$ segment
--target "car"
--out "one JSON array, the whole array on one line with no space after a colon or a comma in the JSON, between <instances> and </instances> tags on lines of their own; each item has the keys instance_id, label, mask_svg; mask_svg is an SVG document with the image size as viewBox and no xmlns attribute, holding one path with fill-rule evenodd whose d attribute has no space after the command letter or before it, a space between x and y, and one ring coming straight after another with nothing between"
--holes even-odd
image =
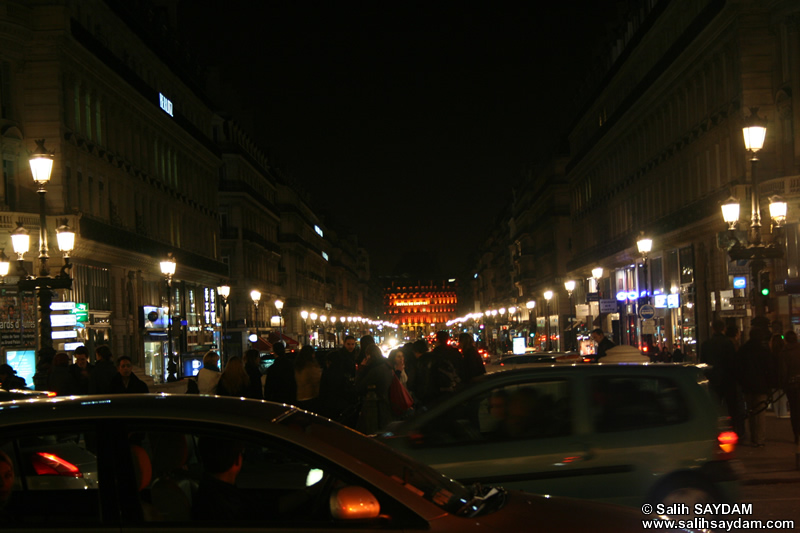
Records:
<instances>
[{"instance_id":1,"label":"car","mask_svg":"<svg viewBox=\"0 0 800 533\"><path fill-rule=\"evenodd\" d=\"M501 370L505 370L513 368L522 368L544 364L574 364L583 362L583 358L580 354L573 352L531 352L525 354L509 355L485 365L486 373L491 373Z\"/></svg>"},{"instance_id":2,"label":"car","mask_svg":"<svg viewBox=\"0 0 800 533\"><path fill-rule=\"evenodd\" d=\"M342 531L551 531L554 523L560 531L641 531L643 513L621 507L539 496L482 485L465 486L371 438L326 419L289 405L231 397L154 394L61 397L0 404L0 467L8 456L17 474L7 505L3 508L3 531L53 531L58 529L104 531L284 531L301 532ZM226 519L197 519L197 513L221 513L233 496L216 498L214 506L192 506L212 476L232 476L236 483L234 503L242 502L242 512ZM97 482L81 489L75 484L54 483L60 478L80 479L89 477ZM94 459L90 462L76 459L75 449ZM227 456L227 471L218 465Z\"/></svg>"},{"instance_id":3,"label":"car","mask_svg":"<svg viewBox=\"0 0 800 533\"><path fill-rule=\"evenodd\" d=\"M691 365L645 364L549 365L495 372L406 421L395 423L379 436L382 441L464 483L478 482L537 493L572 497L637 507L647 503L735 502L740 464L734 458L737 437L718 412L701 369Z\"/></svg>"}]
</instances>

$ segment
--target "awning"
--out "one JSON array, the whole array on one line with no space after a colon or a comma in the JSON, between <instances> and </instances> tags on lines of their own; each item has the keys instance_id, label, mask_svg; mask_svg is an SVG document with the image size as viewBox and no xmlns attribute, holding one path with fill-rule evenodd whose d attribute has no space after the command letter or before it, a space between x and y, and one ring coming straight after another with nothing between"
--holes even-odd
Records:
<instances>
[{"instance_id":1,"label":"awning","mask_svg":"<svg viewBox=\"0 0 800 533\"><path fill-rule=\"evenodd\" d=\"M272 352L272 344L262 337L259 337L255 343L253 343L252 348L260 352Z\"/></svg>"},{"instance_id":2,"label":"awning","mask_svg":"<svg viewBox=\"0 0 800 533\"><path fill-rule=\"evenodd\" d=\"M268 343L273 344L279 341L279 340L283 340L287 347L292 345L299 346L299 342L291 338L284 334L273 331L269 333L267 340Z\"/></svg>"}]
</instances>

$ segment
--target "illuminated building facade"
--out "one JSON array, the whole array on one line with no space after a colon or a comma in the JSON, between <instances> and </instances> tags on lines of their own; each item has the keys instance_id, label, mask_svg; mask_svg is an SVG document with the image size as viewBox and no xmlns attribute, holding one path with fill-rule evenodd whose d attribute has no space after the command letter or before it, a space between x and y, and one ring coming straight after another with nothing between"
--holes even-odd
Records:
<instances>
[{"instance_id":1,"label":"illuminated building facade","mask_svg":"<svg viewBox=\"0 0 800 533\"><path fill-rule=\"evenodd\" d=\"M456 317L457 301L457 284L455 280L426 280L392 279L387 281L384 290L384 305L385 319L399 326L407 338L416 338L429 335L439 329L444 329L447 322Z\"/></svg>"}]
</instances>

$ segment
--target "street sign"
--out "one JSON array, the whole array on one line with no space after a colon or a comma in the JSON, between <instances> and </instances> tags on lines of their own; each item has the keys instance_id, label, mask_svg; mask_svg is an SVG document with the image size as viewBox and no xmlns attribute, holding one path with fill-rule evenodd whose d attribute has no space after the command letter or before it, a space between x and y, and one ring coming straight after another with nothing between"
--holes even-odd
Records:
<instances>
[{"instance_id":1,"label":"street sign","mask_svg":"<svg viewBox=\"0 0 800 533\"><path fill-rule=\"evenodd\" d=\"M735 309L733 310L724 310L720 311L720 316L727 317L747 317L747 309Z\"/></svg>"},{"instance_id":2,"label":"street sign","mask_svg":"<svg viewBox=\"0 0 800 533\"><path fill-rule=\"evenodd\" d=\"M656 332L655 321L651 320L644 320L642 324L642 334L649 335L654 335Z\"/></svg>"},{"instance_id":3,"label":"street sign","mask_svg":"<svg viewBox=\"0 0 800 533\"><path fill-rule=\"evenodd\" d=\"M613 299L601 299L599 302L600 313L616 313L618 309L617 305L617 301Z\"/></svg>"},{"instance_id":4,"label":"street sign","mask_svg":"<svg viewBox=\"0 0 800 533\"><path fill-rule=\"evenodd\" d=\"M78 322L84 323L88 322L88 303L76 303L74 307L71 312L75 315Z\"/></svg>"},{"instance_id":5,"label":"street sign","mask_svg":"<svg viewBox=\"0 0 800 533\"><path fill-rule=\"evenodd\" d=\"M653 318L655 314L655 309L652 305L646 304L639 307L639 316L643 319L648 320Z\"/></svg>"},{"instance_id":6,"label":"street sign","mask_svg":"<svg viewBox=\"0 0 800 533\"><path fill-rule=\"evenodd\" d=\"M732 305L746 305L748 300L746 297L735 297L729 299L729 303Z\"/></svg>"},{"instance_id":7,"label":"street sign","mask_svg":"<svg viewBox=\"0 0 800 533\"><path fill-rule=\"evenodd\" d=\"M599 292L590 292L586 294L586 300L587 302L598 301L600 300L600 296Z\"/></svg>"}]
</instances>

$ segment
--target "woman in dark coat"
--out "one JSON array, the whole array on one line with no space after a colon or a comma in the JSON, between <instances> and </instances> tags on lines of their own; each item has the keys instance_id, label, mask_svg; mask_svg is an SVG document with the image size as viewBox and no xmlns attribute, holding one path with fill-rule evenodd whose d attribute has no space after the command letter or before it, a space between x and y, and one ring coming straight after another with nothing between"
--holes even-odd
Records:
<instances>
[{"instance_id":1,"label":"woman in dark coat","mask_svg":"<svg viewBox=\"0 0 800 533\"><path fill-rule=\"evenodd\" d=\"M380 349L377 345L373 344L367 347L366 352L356 376L355 388L357 393L362 399L362 407L357 426L357 430L369 435L377 432L393 420L389 399L389 392L394 372L382 354Z\"/></svg>"},{"instance_id":2,"label":"woman in dark coat","mask_svg":"<svg viewBox=\"0 0 800 533\"><path fill-rule=\"evenodd\" d=\"M245 352L245 369L250 379L250 384L245 393L245 397L256 399L263 399L263 393L262 376L260 364L260 353L254 349L250 349Z\"/></svg>"}]
</instances>

